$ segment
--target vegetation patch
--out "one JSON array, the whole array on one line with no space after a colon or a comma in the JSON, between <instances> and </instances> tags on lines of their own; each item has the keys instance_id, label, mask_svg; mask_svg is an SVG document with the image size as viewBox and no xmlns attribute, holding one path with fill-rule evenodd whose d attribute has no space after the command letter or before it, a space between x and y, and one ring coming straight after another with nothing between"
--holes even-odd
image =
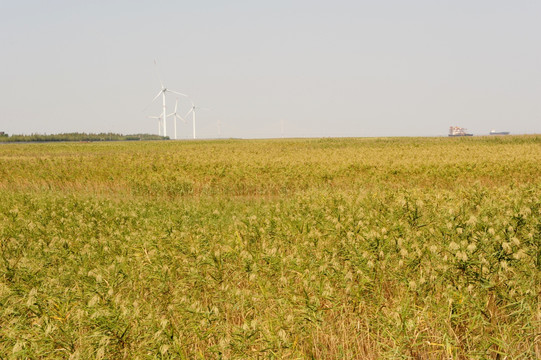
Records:
<instances>
[{"instance_id":1,"label":"vegetation patch","mask_svg":"<svg viewBox=\"0 0 541 360\"><path fill-rule=\"evenodd\" d=\"M8 144L0 149L0 358L185 358L450 359L532 359L541 357L541 144L538 136L454 139L443 138L259 140L66 144Z\"/></svg>"}]
</instances>

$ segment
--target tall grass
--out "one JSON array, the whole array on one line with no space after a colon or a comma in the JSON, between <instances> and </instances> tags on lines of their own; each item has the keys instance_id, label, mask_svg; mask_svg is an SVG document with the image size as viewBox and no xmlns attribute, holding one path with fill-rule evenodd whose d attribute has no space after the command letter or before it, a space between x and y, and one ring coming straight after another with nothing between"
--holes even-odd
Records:
<instances>
[{"instance_id":1,"label":"tall grass","mask_svg":"<svg viewBox=\"0 0 541 360\"><path fill-rule=\"evenodd\" d=\"M81 144L17 144L0 146L0 358L188 358L449 359L541 358L541 185L541 138L533 137L454 139L337 139Z\"/></svg>"}]
</instances>

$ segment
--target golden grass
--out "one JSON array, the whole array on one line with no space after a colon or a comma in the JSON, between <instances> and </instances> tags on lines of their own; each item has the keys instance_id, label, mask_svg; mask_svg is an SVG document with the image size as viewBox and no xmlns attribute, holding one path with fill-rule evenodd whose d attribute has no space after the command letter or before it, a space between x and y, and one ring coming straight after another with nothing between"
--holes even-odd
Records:
<instances>
[{"instance_id":1,"label":"golden grass","mask_svg":"<svg viewBox=\"0 0 541 360\"><path fill-rule=\"evenodd\" d=\"M539 359L541 352L541 185L541 137L540 136L456 139L337 139L59 144L13 144L0 146L0 358L134 358L443 359Z\"/></svg>"}]
</instances>

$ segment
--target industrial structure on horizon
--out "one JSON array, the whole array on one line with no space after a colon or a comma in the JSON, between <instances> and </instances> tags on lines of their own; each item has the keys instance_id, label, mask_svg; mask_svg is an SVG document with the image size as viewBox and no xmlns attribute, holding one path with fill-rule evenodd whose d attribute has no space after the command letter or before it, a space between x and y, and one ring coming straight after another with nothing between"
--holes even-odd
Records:
<instances>
[{"instance_id":1,"label":"industrial structure on horizon","mask_svg":"<svg viewBox=\"0 0 541 360\"><path fill-rule=\"evenodd\" d=\"M466 132L467 129L456 126L452 126L449 128L449 132L448 136L452 137L473 136L473 134L469 133ZM491 130L488 135L508 135L511 133L508 131L501 131Z\"/></svg>"},{"instance_id":2,"label":"industrial structure on horizon","mask_svg":"<svg viewBox=\"0 0 541 360\"><path fill-rule=\"evenodd\" d=\"M449 135L447 136L453 137L468 136L472 136L474 135L470 133L466 133L466 131L467 129L456 126L451 126L449 130Z\"/></svg>"},{"instance_id":3,"label":"industrial structure on horizon","mask_svg":"<svg viewBox=\"0 0 541 360\"><path fill-rule=\"evenodd\" d=\"M491 130L489 134L492 135L509 135L510 133L511 132L505 131L501 131Z\"/></svg>"}]
</instances>

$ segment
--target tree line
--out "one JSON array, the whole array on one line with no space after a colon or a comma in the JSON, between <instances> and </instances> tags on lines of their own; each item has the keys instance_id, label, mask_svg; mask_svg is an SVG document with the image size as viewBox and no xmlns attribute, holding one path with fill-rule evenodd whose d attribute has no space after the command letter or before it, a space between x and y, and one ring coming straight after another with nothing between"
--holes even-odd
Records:
<instances>
[{"instance_id":1,"label":"tree line","mask_svg":"<svg viewBox=\"0 0 541 360\"><path fill-rule=\"evenodd\" d=\"M108 141L129 141L152 140L169 140L169 137L150 134L141 134L125 135L113 133L100 133L96 134L90 133L71 133L49 134L13 135L9 135L0 131L0 142L58 142L62 141L81 142Z\"/></svg>"}]
</instances>

